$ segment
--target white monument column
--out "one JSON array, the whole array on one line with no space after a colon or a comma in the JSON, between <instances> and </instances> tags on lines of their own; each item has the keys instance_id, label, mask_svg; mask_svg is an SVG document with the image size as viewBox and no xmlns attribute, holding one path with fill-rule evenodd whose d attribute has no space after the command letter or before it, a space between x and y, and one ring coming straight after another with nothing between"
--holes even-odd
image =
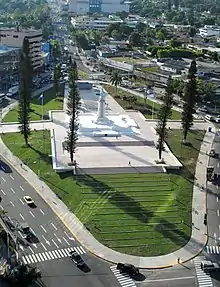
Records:
<instances>
[{"instance_id":1,"label":"white monument column","mask_svg":"<svg viewBox=\"0 0 220 287\"><path fill-rule=\"evenodd\" d=\"M99 121L103 121L105 118L105 98L104 96L100 96L98 102L98 108L96 120L97 122Z\"/></svg>"}]
</instances>

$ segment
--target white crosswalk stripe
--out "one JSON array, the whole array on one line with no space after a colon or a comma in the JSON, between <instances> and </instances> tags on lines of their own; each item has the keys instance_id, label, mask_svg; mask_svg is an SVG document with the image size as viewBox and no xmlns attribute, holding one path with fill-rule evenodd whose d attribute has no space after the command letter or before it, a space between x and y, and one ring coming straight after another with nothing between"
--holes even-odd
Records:
<instances>
[{"instance_id":1,"label":"white crosswalk stripe","mask_svg":"<svg viewBox=\"0 0 220 287\"><path fill-rule=\"evenodd\" d=\"M120 273L120 272L121 271L117 270L117 266L115 265L116 266L111 266L110 268L113 273L122 287L136 287L135 283L134 282L130 276L128 274L124 273Z\"/></svg>"},{"instance_id":2,"label":"white crosswalk stripe","mask_svg":"<svg viewBox=\"0 0 220 287\"><path fill-rule=\"evenodd\" d=\"M205 273L201 268L201 261L206 260L205 256L201 256L197 257L193 260L194 262L198 282L198 286L201 287L213 287L212 280L209 273Z\"/></svg>"},{"instance_id":3,"label":"white crosswalk stripe","mask_svg":"<svg viewBox=\"0 0 220 287\"><path fill-rule=\"evenodd\" d=\"M220 254L220 250L219 246L213 246L207 245L206 248L206 252L209 254Z\"/></svg>"},{"instance_id":4,"label":"white crosswalk stripe","mask_svg":"<svg viewBox=\"0 0 220 287\"><path fill-rule=\"evenodd\" d=\"M79 254L85 254L86 252L83 247L79 246L81 247L76 247L60 249L51 251L46 251L41 253L33 254L26 255L22 257L23 262L26 264L31 264L44 261L47 260L55 260L53 259L68 257L70 251L74 251L74 250ZM129 287L131 286L127 286L125 287Z\"/></svg>"}]
</instances>

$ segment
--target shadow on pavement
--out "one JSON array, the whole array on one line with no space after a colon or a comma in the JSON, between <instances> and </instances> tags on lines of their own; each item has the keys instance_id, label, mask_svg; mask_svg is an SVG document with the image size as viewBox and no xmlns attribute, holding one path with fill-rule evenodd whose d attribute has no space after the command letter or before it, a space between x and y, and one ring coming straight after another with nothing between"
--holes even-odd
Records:
<instances>
[{"instance_id":1,"label":"shadow on pavement","mask_svg":"<svg viewBox=\"0 0 220 287\"><path fill-rule=\"evenodd\" d=\"M130 275L130 277L136 281L142 282L142 280L143 282L146 278L147 277L142 274L140 273L137 275Z\"/></svg>"}]
</instances>

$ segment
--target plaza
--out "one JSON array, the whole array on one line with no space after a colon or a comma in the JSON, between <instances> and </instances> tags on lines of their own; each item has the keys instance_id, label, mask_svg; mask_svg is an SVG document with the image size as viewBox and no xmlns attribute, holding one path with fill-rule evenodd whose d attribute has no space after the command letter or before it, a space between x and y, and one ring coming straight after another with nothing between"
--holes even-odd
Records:
<instances>
[{"instance_id":1,"label":"plaza","mask_svg":"<svg viewBox=\"0 0 220 287\"><path fill-rule=\"evenodd\" d=\"M79 81L79 89L81 100L81 105L79 117L79 121L78 140L76 146L75 160L77 165L76 169L69 165L70 161L69 155L65 148L65 143L66 133L68 128L69 118L66 112L66 106L68 94L68 86L65 87L64 104L63 110L59 111L50 111L50 118L53 123L51 130L51 145L52 151L53 169L58 172L62 172L75 169L73 171L79 173L82 171L88 173L125 173L148 172L166 172L166 168L178 169L182 166L166 145L163 153L163 157L165 164L160 164L156 163L158 156L158 150L156 149L157 137L154 127L146 120L141 113L134 111L125 111L98 83ZM87 85L86 89L82 88L83 85Z\"/></svg>"}]
</instances>

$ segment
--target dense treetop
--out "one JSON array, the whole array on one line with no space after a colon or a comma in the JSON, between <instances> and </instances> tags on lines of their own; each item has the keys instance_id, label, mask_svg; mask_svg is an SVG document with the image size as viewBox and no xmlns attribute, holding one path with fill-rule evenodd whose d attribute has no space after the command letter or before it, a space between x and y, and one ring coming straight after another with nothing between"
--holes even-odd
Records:
<instances>
[{"instance_id":1,"label":"dense treetop","mask_svg":"<svg viewBox=\"0 0 220 287\"><path fill-rule=\"evenodd\" d=\"M0 22L2 22L4 26L13 27L18 24L20 26L24 28L29 28L42 29L43 31L44 38L48 38L48 35L52 33L52 25L50 15L50 9L48 5L46 0L0 0L0 9L3 13L0 14Z\"/></svg>"}]
</instances>

